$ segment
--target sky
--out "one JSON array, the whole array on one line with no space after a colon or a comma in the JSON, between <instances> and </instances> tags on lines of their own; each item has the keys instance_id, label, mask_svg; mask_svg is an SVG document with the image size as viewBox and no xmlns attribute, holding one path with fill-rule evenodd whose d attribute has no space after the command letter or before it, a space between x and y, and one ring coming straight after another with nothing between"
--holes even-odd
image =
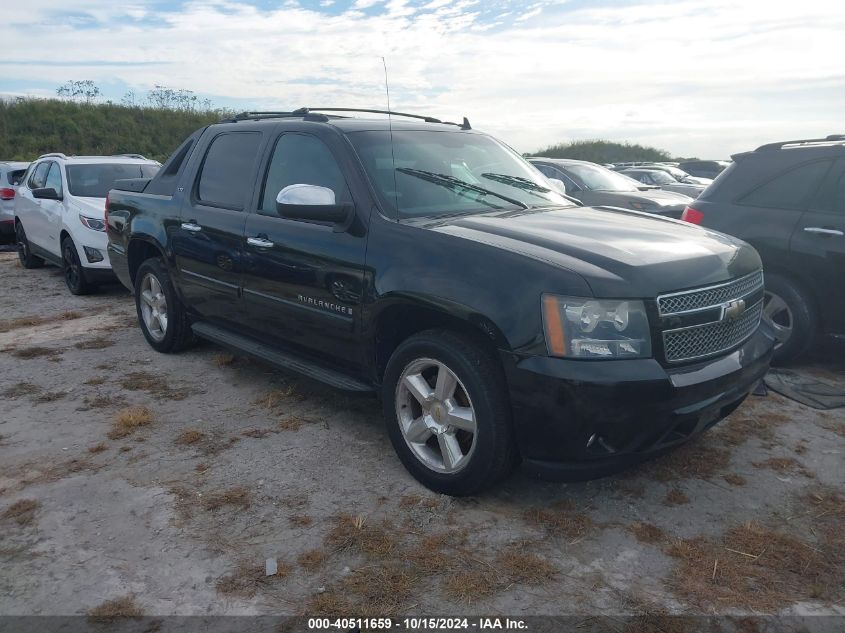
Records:
<instances>
[{"instance_id":1,"label":"sky","mask_svg":"<svg viewBox=\"0 0 845 633\"><path fill-rule=\"evenodd\" d=\"M56 87L69 80L94 80L106 98L118 102L131 89L141 98L156 85L189 90L223 108L260 110L328 106L386 108L384 57L386 62L392 109L454 120L467 116L474 127L495 135L523 153L583 138L638 142L665 149L674 155L718 159L772 141L845 133L845 3L840 0L671 0L291 0L193 1L29 0L3 4L3 45L0 51L0 95L55 96Z\"/></svg>"}]
</instances>

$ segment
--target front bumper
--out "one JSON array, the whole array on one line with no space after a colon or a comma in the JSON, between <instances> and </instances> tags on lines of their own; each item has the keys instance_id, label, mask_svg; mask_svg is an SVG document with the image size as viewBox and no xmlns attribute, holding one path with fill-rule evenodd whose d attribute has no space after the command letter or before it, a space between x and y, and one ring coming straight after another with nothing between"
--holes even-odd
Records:
<instances>
[{"instance_id":1,"label":"front bumper","mask_svg":"<svg viewBox=\"0 0 845 633\"><path fill-rule=\"evenodd\" d=\"M741 347L722 357L680 367L666 368L654 359L607 361L580 361L538 356L519 359L507 354L503 358L509 387L516 437L525 467L535 475L552 479L586 479L607 475L664 452L700 434L731 413L763 377L768 369L775 340L768 325L763 324Z\"/></svg>"}]
</instances>

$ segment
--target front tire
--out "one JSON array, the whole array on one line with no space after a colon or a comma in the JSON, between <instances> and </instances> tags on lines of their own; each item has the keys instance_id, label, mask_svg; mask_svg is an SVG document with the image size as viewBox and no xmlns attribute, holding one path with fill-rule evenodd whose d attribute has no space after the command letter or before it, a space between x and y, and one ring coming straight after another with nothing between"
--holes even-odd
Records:
<instances>
[{"instance_id":1,"label":"front tire","mask_svg":"<svg viewBox=\"0 0 845 633\"><path fill-rule=\"evenodd\" d=\"M776 340L773 363L779 365L790 363L800 357L812 346L818 326L817 310L810 296L797 284L787 277L774 273L766 273L763 317L774 330Z\"/></svg>"},{"instance_id":2,"label":"front tire","mask_svg":"<svg viewBox=\"0 0 845 633\"><path fill-rule=\"evenodd\" d=\"M154 258L143 262L136 273L135 284L135 299L137 316L143 333L151 347L162 353L174 353L182 350L193 344L194 338L186 312L177 296L166 267L162 260Z\"/></svg>"},{"instance_id":3,"label":"front tire","mask_svg":"<svg viewBox=\"0 0 845 633\"><path fill-rule=\"evenodd\" d=\"M33 269L42 267L45 263L43 259L32 254L28 240L22 224L19 220L15 226L19 260L22 266L26 269Z\"/></svg>"},{"instance_id":4,"label":"front tire","mask_svg":"<svg viewBox=\"0 0 845 633\"><path fill-rule=\"evenodd\" d=\"M506 384L502 370L493 356L469 339L449 331L433 330L415 335L402 343L393 354L385 370L383 404L388 435L400 459L411 474L424 485L435 492L456 496L470 495L489 487L507 476L514 465L516 452Z\"/></svg>"},{"instance_id":5,"label":"front tire","mask_svg":"<svg viewBox=\"0 0 845 633\"><path fill-rule=\"evenodd\" d=\"M91 293L95 286L87 280L84 269L79 258L75 245L70 237L66 237L62 242L62 251L63 271L66 284L70 292L75 295L85 295Z\"/></svg>"}]
</instances>

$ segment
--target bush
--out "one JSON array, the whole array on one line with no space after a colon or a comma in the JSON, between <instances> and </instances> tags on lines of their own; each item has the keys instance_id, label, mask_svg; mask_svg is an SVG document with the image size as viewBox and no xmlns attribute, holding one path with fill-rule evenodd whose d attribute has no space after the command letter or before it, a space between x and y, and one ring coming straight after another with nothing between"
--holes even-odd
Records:
<instances>
[{"instance_id":1,"label":"bush","mask_svg":"<svg viewBox=\"0 0 845 633\"><path fill-rule=\"evenodd\" d=\"M662 150L637 144L625 143L619 143L601 140L585 140L583 141L576 141L569 144L557 144L535 153L534 156L542 156L550 158L563 158L583 160L601 164L607 163L641 161L667 161L672 160L671 155Z\"/></svg>"}]
</instances>

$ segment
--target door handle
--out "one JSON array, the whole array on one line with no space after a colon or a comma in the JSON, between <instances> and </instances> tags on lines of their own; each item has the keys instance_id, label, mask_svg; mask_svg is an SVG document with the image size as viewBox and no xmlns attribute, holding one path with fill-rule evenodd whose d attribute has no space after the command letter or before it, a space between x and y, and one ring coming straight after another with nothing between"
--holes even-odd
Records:
<instances>
[{"instance_id":1,"label":"door handle","mask_svg":"<svg viewBox=\"0 0 845 633\"><path fill-rule=\"evenodd\" d=\"M838 236L840 237L845 236L845 232L841 230L818 227L806 227L802 230L809 233L830 236Z\"/></svg>"},{"instance_id":2,"label":"door handle","mask_svg":"<svg viewBox=\"0 0 845 633\"><path fill-rule=\"evenodd\" d=\"M188 222L181 223L181 228L187 231L194 233L201 231L202 227L192 221Z\"/></svg>"},{"instance_id":3,"label":"door handle","mask_svg":"<svg viewBox=\"0 0 845 633\"><path fill-rule=\"evenodd\" d=\"M261 248L270 248L274 247L274 242L271 241L262 237L249 237L247 240L247 244L253 246Z\"/></svg>"}]
</instances>

